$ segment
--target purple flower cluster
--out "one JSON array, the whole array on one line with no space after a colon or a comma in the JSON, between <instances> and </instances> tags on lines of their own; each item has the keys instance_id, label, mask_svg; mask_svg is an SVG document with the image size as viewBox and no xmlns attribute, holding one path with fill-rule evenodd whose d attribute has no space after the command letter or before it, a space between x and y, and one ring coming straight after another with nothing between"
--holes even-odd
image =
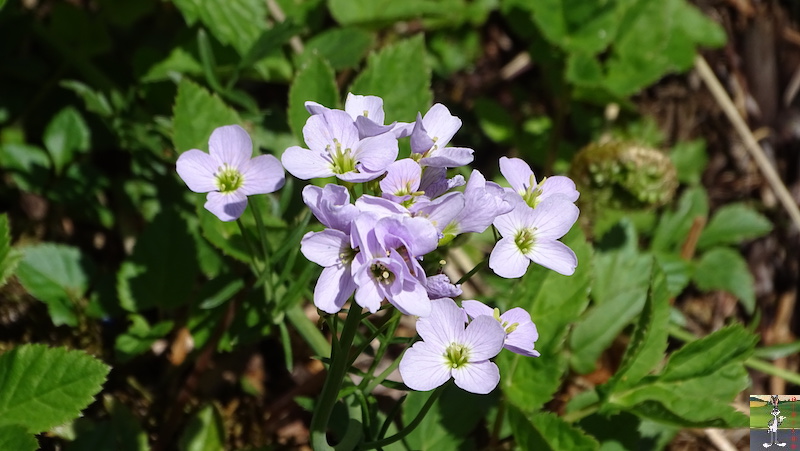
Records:
<instances>
[{"instance_id":1,"label":"purple flower cluster","mask_svg":"<svg viewBox=\"0 0 800 451\"><path fill-rule=\"evenodd\" d=\"M533 345L539 336L529 314L518 307L502 313L474 300L463 301L461 308L451 299L462 293L444 274L426 275L422 258L462 233L481 233L494 224L502 236L490 254L489 267L502 278L522 277L531 261L569 276L578 265L574 252L558 240L570 229L578 217L576 185L567 177L551 177L538 182L529 166L518 158L500 158L500 169L511 189L486 180L478 170L473 170L467 180L459 175L448 177L447 170L472 163L473 149L447 146L462 124L444 105L437 104L414 122L385 124L382 98L348 94L344 110L331 109L314 102L305 103L311 115L302 130L307 148L292 146L285 151L280 162L288 172L300 179L336 177L341 184L309 185L302 190L303 201L326 229L307 233L301 240L301 253L324 268L314 288L314 304L328 314L338 313L349 299L374 314L385 299L404 314L418 316L417 329L423 340L408 349L399 367L405 383L412 389L427 390L440 386L452 376L461 388L476 393L488 393L499 383L499 368L490 361L503 347L520 355L539 356ZM178 160L178 173L193 191L210 193L206 207L223 220L233 220L243 213L249 194L272 192L283 184L283 172L275 157L261 156L251 159L251 139L238 125L215 129L210 142L210 155L195 149L184 153ZM411 157L398 160L399 139L409 138ZM362 183L359 197L354 199L356 183Z\"/></svg>"}]
</instances>

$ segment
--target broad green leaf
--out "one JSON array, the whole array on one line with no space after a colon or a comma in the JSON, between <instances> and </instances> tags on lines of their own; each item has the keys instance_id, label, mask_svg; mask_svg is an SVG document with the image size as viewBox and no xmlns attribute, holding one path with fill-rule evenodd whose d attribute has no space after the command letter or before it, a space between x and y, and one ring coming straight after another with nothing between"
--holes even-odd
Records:
<instances>
[{"instance_id":1,"label":"broad green leaf","mask_svg":"<svg viewBox=\"0 0 800 451\"><path fill-rule=\"evenodd\" d=\"M181 305L188 300L198 272L194 240L188 232L186 222L173 210L168 208L161 211L139 236L131 256L123 262L117 275L117 288L121 306L128 311L135 312L142 311L152 307L171 308Z\"/></svg>"},{"instance_id":2,"label":"broad green leaf","mask_svg":"<svg viewBox=\"0 0 800 451\"><path fill-rule=\"evenodd\" d=\"M335 74L328 63L319 57L313 57L299 70L289 91L288 119L291 128L300 141L303 142L303 127L310 115L304 105L306 101L313 101L330 108L336 108L339 104L339 95L335 80Z\"/></svg>"},{"instance_id":3,"label":"broad green leaf","mask_svg":"<svg viewBox=\"0 0 800 451\"><path fill-rule=\"evenodd\" d=\"M443 16L455 13L464 8L464 3L460 0L410 0L402 1L382 0L378 1L372 0L328 0L328 7L335 20L343 25L364 24L377 25L415 18Z\"/></svg>"},{"instance_id":4,"label":"broad green leaf","mask_svg":"<svg viewBox=\"0 0 800 451\"><path fill-rule=\"evenodd\" d=\"M677 176L679 181L690 185L696 185L700 183L702 174L707 164L708 160L705 141L701 139L690 141L677 143L672 149L670 153L670 157L677 171Z\"/></svg>"},{"instance_id":5,"label":"broad green leaf","mask_svg":"<svg viewBox=\"0 0 800 451\"><path fill-rule=\"evenodd\" d=\"M45 128L43 139L46 148L51 156L56 172L61 172L73 159L76 153L89 151L90 141L90 131L82 116L74 107L68 106L58 112Z\"/></svg>"},{"instance_id":6,"label":"broad green leaf","mask_svg":"<svg viewBox=\"0 0 800 451\"><path fill-rule=\"evenodd\" d=\"M288 21L275 24L272 28L263 31L247 52L243 57L239 65L243 69L251 66L270 54L279 52L282 45L293 36L299 33L302 29L291 22Z\"/></svg>"},{"instance_id":7,"label":"broad green leaf","mask_svg":"<svg viewBox=\"0 0 800 451\"><path fill-rule=\"evenodd\" d=\"M708 215L708 198L704 188L697 186L688 189L682 194L674 211L664 211L656 227L651 244L651 250L658 251L677 252L685 241L692 226L693 221L697 218L705 219Z\"/></svg>"},{"instance_id":8,"label":"broad green leaf","mask_svg":"<svg viewBox=\"0 0 800 451\"><path fill-rule=\"evenodd\" d=\"M199 75L203 73L203 69L200 64L192 54L180 47L175 47L166 58L151 66L145 74L139 79L143 83L148 83L172 79L177 82L181 79L183 75Z\"/></svg>"},{"instance_id":9,"label":"broad green leaf","mask_svg":"<svg viewBox=\"0 0 800 451\"><path fill-rule=\"evenodd\" d=\"M676 297L685 289L691 279L693 268L691 262L685 260L675 253L659 252L652 253L665 275L667 291L671 297Z\"/></svg>"},{"instance_id":10,"label":"broad green leaf","mask_svg":"<svg viewBox=\"0 0 800 451\"><path fill-rule=\"evenodd\" d=\"M80 412L92 402L94 396L101 388L110 368L93 357L81 351L58 348L50 348L44 345L22 345L0 355L0 427L15 424L23 426L30 432L35 433L43 432L78 416Z\"/></svg>"},{"instance_id":11,"label":"broad green leaf","mask_svg":"<svg viewBox=\"0 0 800 451\"><path fill-rule=\"evenodd\" d=\"M698 249L708 249L719 244L730 244L737 245L744 241L760 237L772 231L772 224L768 219L753 209L742 203L734 203L722 206L715 213L700 235L697 245Z\"/></svg>"},{"instance_id":12,"label":"broad green leaf","mask_svg":"<svg viewBox=\"0 0 800 451\"><path fill-rule=\"evenodd\" d=\"M8 277L12 275L23 255L17 250L11 248L11 240L8 216L5 212L0 215L0 288L4 285Z\"/></svg>"},{"instance_id":13,"label":"broad green leaf","mask_svg":"<svg viewBox=\"0 0 800 451\"><path fill-rule=\"evenodd\" d=\"M427 62L425 45L421 34L413 37L388 46L369 56L366 67L359 75L350 87L350 93L361 95L375 95L383 98L387 124L396 120L410 122L414 120L418 112L425 113L432 103L431 80L431 72Z\"/></svg>"},{"instance_id":14,"label":"broad green leaf","mask_svg":"<svg viewBox=\"0 0 800 451\"><path fill-rule=\"evenodd\" d=\"M567 358L564 349L564 340L570 328L587 306L589 285L592 275L593 260L592 249L577 226L562 241L575 251L578 259L578 266L573 276L564 276L542 267L534 265L519 283L513 284L510 290L497 298L506 304L498 306L503 310L514 307L520 307L528 311L539 332L539 338L534 347L542 354L537 358L525 357L503 350L496 360L502 375L500 386L508 400L524 411L533 411L551 399L553 394L561 384L561 379L567 368Z\"/></svg>"},{"instance_id":15,"label":"broad green leaf","mask_svg":"<svg viewBox=\"0 0 800 451\"><path fill-rule=\"evenodd\" d=\"M212 405L207 405L195 414L189 421L178 442L178 449L181 451L217 451L225 448L225 429L222 417L217 408Z\"/></svg>"},{"instance_id":16,"label":"broad green leaf","mask_svg":"<svg viewBox=\"0 0 800 451\"><path fill-rule=\"evenodd\" d=\"M606 385L612 391L615 387L632 385L648 374L663 358L667 345L669 314L669 298L666 287L666 277L657 265L652 265L652 273L646 301L619 368L612 378Z\"/></svg>"},{"instance_id":17,"label":"broad green leaf","mask_svg":"<svg viewBox=\"0 0 800 451\"><path fill-rule=\"evenodd\" d=\"M747 263L740 253L732 249L724 247L718 247L705 252L696 264L693 279L698 288L704 291L717 290L726 291L738 297L747 312L752 313L755 307L754 279L749 269Z\"/></svg>"},{"instance_id":18,"label":"broad green leaf","mask_svg":"<svg viewBox=\"0 0 800 451\"><path fill-rule=\"evenodd\" d=\"M220 98L193 82L183 77L178 86L178 91L173 112L174 116L173 123L173 144L177 153L181 153L187 150L196 149L207 150L208 139L215 128L226 125L241 124L241 120L236 112L225 104Z\"/></svg>"},{"instance_id":19,"label":"broad green leaf","mask_svg":"<svg viewBox=\"0 0 800 451\"><path fill-rule=\"evenodd\" d=\"M132 412L123 404L109 395L105 395L103 399L106 411L110 413L110 419L98 421L80 418L76 423L75 428L78 432L77 438L67 446L67 451L92 451L103 450L126 451L149 451L147 435Z\"/></svg>"},{"instance_id":20,"label":"broad green leaf","mask_svg":"<svg viewBox=\"0 0 800 451\"><path fill-rule=\"evenodd\" d=\"M38 147L22 143L7 143L0 146L0 165L5 170L9 171L14 182L21 190L38 194L42 193L44 188L50 178L50 169L52 164L45 150Z\"/></svg>"},{"instance_id":21,"label":"broad green leaf","mask_svg":"<svg viewBox=\"0 0 800 451\"><path fill-rule=\"evenodd\" d=\"M24 256L17 269L17 277L29 293L41 301L47 304L50 315L55 325L66 324L72 326L77 326L76 303L82 299L89 285L90 278L94 271L93 263L80 253L78 248L62 245L47 243L23 248Z\"/></svg>"},{"instance_id":22,"label":"broad green leaf","mask_svg":"<svg viewBox=\"0 0 800 451\"><path fill-rule=\"evenodd\" d=\"M189 26L199 19L217 40L224 44L232 46L242 56L246 54L266 28L266 3L259 0L174 0L175 5L180 9Z\"/></svg>"},{"instance_id":23,"label":"broad green leaf","mask_svg":"<svg viewBox=\"0 0 800 451\"><path fill-rule=\"evenodd\" d=\"M671 355L668 363L662 372L659 379L663 382L679 381L704 376L732 362L743 362L753 351L757 337L739 325L734 325L726 327L707 336L687 344Z\"/></svg>"},{"instance_id":24,"label":"broad green leaf","mask_svg":"<svg viewBox=\"0 0 800 451\"><path fill-rule=\"evenodd\" d=\"M35 436L24 427L17 425L4 425L0 427L0 449L6 450L23 451L35 451L39 449L39 445ZM0 8L2 8L4 0L0 0Z\"/></svg>"},{"instance_id":25,"label":"broad green leaf","mask_svg":"<svg viewBox=\"0 0 800 451\"><path fill-rule=\"evenodd\" d=\"M474 105L475 112L478 117L478 122L483 132L493 141L499 143L506 143L511 141L515 133L515 125L514 120L505 108L498 103L488 98L477 98Z\"/></svg>"},{"instance_id":26,"label":"broad green leaf","mask_svg":"<svg viewBox=\"0 0 800 451\"><path fill-rule=\"evenodd\" d=\"M592 55L603 51L615 38L623 16L630 2L617 0L598 2L588 2L581 0L542 0L527 3L534 20L547 40L571 53L581 52Z\"/></svg>"},{"instance_id":27,"label":"broad green leaf","mask_svg":"<svg viewBox=\"0 0 800 451\"><path fill-rule=\"evenodd\" d=\"M612 342L624 327L628 325L644 306L649 287L652 259L649 255L639 253L634 246L627 244L618 249L596 254L594 260L595 279L592 289L592 297L594 304L575 326L569 342L572 353L570 363L577 372L584 374L592 371L599 356ZM611 235L623 230L624 235L619 237L630 243L635 242L635 232L630 222L622 229L613 227ZM626 274L626 277L619 277L619 274ZM610 239L608 233L604 240Z\"/></svg>"},{"instance_id":28,"label":"broad green leaf","mask_svg":"<svg viewBox=\"0 0 800 451\"><path fill-rule=\"evenodd\" d=\"M604 76L603 69L597 57L593 55L585 53L575 52L568 55L565 77L567 80L577 85L584 86L600 86L604 80Z\"/></svg>"},{"instance_id":29,"label":"broad green leaf","mask_svg":"<svg viewBox=\"0 0 800 451\"><path fill-rule=\"evenodd\" d=\"M612 395L610 402L614 405L637 415L657 422L675 426L688 427L745 428L750 423L747 416L736 410L725 401L713 397L689 396L672 386L650 384L628 391L623 394Z\"/></svg>"},{"instance_id":30,"label":"broad green leaf","mask_svg":"<svg viewBox=\"0 0 800 451\"><path fill-rule=\"evenodd\" d=\"M321 32L306 42L304 52L300 57L301 61L306 61L314 55L318 55L328 61L334 70L340 70L348 68L356 68L366 54L368 49L373 45L374 38L372 33L355 27L347 27L345 28L334 28Z\"/></svg>"},{"instance_id":31,"label":"broad green leaf","mask_svg":"<svg viewBox=\"0 0 800 451\"><path fill-rule=\"evenodd\" d=\"M527 415L512 404L507 407L508 417L518 449L544 451L579 450L599 450L599 444L595 439L587 435L580 429L569 424L556 415L550 412L538 412Z\"/></svg>"}]
</instances>

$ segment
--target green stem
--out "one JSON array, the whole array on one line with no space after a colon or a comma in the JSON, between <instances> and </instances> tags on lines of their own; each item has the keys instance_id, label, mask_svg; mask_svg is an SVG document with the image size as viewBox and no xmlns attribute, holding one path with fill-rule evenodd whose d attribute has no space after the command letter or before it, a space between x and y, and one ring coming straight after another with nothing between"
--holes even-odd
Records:
<instances>
[{"instance_id":1,"label":"green stem","mask_svg":"<svg viewBox=\"0 0 800 451\"><path fill-rule=\"evenodd\" d=\"M372 386L372 382L374 379L372 376L375 372L385 353L398 326L402 315L396 308L392 313L391 317L379 330L379 332L385 328L383 327L388 325L387 332L383 334L384 338L381 342L366 376L359 385L359 388L363 390L366 387L371 387L373 388L363 392L369 393L378 385Z\"/></svg>"},{"instance_id":2,"label":"green stem","mask_svg":"<svg viewBox=\"0 0 800 451\"><path fill-rule=\"evenodd\" d=\"M477 264L467 273L457 281L455 285L462 284L468 280L476 273L488 263L488 257L487 257Z\"/></svg>"},{"instance_id":3,"label":"green stem","mask_svg":"<svg viewBox=\"0 0 800 451\"><path fill-rule=\"evenodd\" d=\"M380 440L364 443L360 448L367 449L377 449L398 441L402 439L410 433L419 425L435 402L439 398L445 387L450 384L446 384L439 387L433 392L415 418L403 429L394 435Z\"/></svg>"},{"instance_id":4,"label":"green stem","mask_svg":"<svg viewBox=\"0 0 800 451\"><path fill-rule=\"evenodd\" d=\"M370 393L379 385L399 366L401 359L399 358L393 361L381 374L376 377L372 378L368 384L365 389L365 393Z\"/></svg>"},{"instance_id":5,"label":"green stem","mask_svg":"<svg viewBox=\"0 0 800 451\"><path fill-rule=\"evenodd\" d=\"M270 252L261 213L260 208L256 199L252 199L249 203L254 218L256 223L256 229L258 230L265 266L264 271L272 271ZM264 282L266 300L268 303L274 301L273 296L274 291L272 275L268 274Z\"/></svg>"},{"instance_id":6,"label":"green stem","mask_svg":"<svg viewBox=\"0 0 800 451\"><path fill-rule=\"evenodd\" d=\"M311 432L313 448L318 451L328 451L334 449L327 441L326 433L329 420L335 404L338 398L338 394L344 379L347 373L349 352L353 342L360 320L361 308L352 303L339 340L339 346L331 350L331 364L316 408L311 421ZM348 427L348 432L344 435L350 436L352 427ZM355 423L359 429L360 434L360 425ZM344 445L345 440L339 444Z\"/></svg>"},{"instance_id":7,"label":"green stem","mask_svg":"<svg viewBox=\"0 0 800 451\"><path fill-rule=\"evenodd\" d=\"M330 348L329 343L312 321L306 316L299 304L296 304L285 311L286 318L291 322L295 329L304 339L312 349L316 355L322 356L326 354Z\"/></svg>"},{"instance_id":8,"label":"green stem","mask_svg":"<svg viewBox=\"0 0 800 451\"><path fill-rule=\"evenodd\" d=\"M584 408L576 411L565 413L562 418L565 422L571 423L575 422L598 411L600 407L600 403L595 403Z\"/></svg>"},{"instance_id":9,"label":"green stem","mask_svg":"<svg viewBox=\"0 0 800 451\"><path fill-rule=\"evenodd\" d=\"M258 263L256 256L255 250L246 232L246 230L240 218L236 218L236 222L239 228L249 252L251 259L252 266L254 271L257 275L263 272Z\"/></svg>"}]
</instances>

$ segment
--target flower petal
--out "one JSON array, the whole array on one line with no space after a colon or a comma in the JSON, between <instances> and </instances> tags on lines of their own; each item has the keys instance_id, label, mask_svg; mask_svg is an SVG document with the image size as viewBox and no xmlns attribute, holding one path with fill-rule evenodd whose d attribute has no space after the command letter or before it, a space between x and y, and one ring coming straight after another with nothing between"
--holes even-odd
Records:
<instances>
[{"instance_id":1,"label":"flower petal","mask_svg":"<svg viewBox=\"0 0 800 451\"><path fill-rule=\"evenodd\" d=\"M238 219L244 211L247 205L247 196L238 190L230 193L222 193L214 191L208 193L206 202L204 207L223 221L232 221Z\"/></svg>"},{"instance_id":2,"label":"flower petal","mask_svg":"<svg viewBox=\"0 0 800 451\"><path fill-rule=\"evenodd\" d=\"M577 258L574 252L567 246L559 241L551 240L537 239L532 249L527 255L533 262L564 275L572 275L577 267Z\"/></svg>"},{"instance_id":3,"label":"flower petal","mask_svg":"<svg viewBox=\"0 0 800 451\"><path fill-rule=\"evenodd\" d=\"M488 394L498 385L500 378L499 368L492 362L486 360L481 362L474 362L452 370L453 377L457 386L469 392L479 394Z\"/></svg>"},{"instance_id":4,"label":"flower petal","mask_svg":"<svg viewBox=\"0 0 800 451\"><path fill-rule=\"evenodd\" d=\"M328 266L322 272L316 284L314 292L314 303L319 309L331 314L338 313L355 290L356 286L350 273L350 268L344 265Z\"/></svg>"},{"instance_id":5,"label":"flower petal","mask_svg":"<svg viewBox=\"0 0 800 451\"><path fill-rule=\"evenodd\" d=\"M530 262L526 256L522 254L513 237L506 237L498 241L490 255L489 264L490 268L498 275L505 278L518 278L525 274Z\"/></svg>"},{"instance_id":6,"label":"flower petal","mask_svg":"<svg viewBox=\"0 0 800 451\"><path fill-rule=\"evenodd\" d=\"M367 118L378 125L382 125L384 121L383 99L381 97L369 95L356 95L349 92L345 102L345 111L355 120L360 116Z\"/></svg>"},{"instance_id":7,"label":"flower petal","mask_svg":"<svg viewBox=\"0 0 800 451\"><path fill-rule=\"evenodd\" d=\"M252 141L249 135L243 128L238 125L229 125L216 128L212 133L209 139L209 150L212 157L214 157L219 165L226 163L234 168L239 169L251 158L253 151Z\"/></svg>"},{"instance_id":8,"label":"flower petal","mask_svg":"<svg viewBox=\"0 0 800 451\"><path fill-rule=\"evenodd\" d=\"M444 349L454 342L459 342L465 328L465 316L462 309L458 307L452 299L446 298L442 298L430 301L431 305L431 314L418 320L416 326L417 332L426 342L437 345Z\"/></svg>"},{"instance_id":9,"label":"flower petal","mask_svg":"<svg viewBox=\"0 0 800 451\"><path fill-rule=\"evenodd\" d=\"M487 360L497 356L502 349L506 337L506 333L501 324L492 316L480 315L469 323L462 338L462 342L470 351L469 362Z\"/></svg>"},{"instance_id":10,"label":"flower petal","mask_svg":"<svg viewBox=\"0 0 800 451\"><path fill-rule=\"evenodd\" d=\"M493 223L503 237L514 237L520 231L524 229L530 228L534 218L534 210L524 203L520 201L514 205L514 209L507 213L496 217Z\"/></svg>"},{"instance_id":11,"label":"flower petal","mask_svg":"<svg viewBox=\"0 0 800 451\"><path fill-rule=\"evenodd\" d=\"M312 115L321 114L326 111L330 109L316 102L310 101L306 101L304 105L307 111Z\"/></svg>"},{"instance_id":12,"label":"flower petal","mask_svg":"<svg viewBox=\"0 0 800 451\"><path fill-rule=\"evenodd\" d=\"M391 297L390 302L404 314L417 316L422 318L430 315L432 310L431 303L428 297L427 292L424 286L413 278L407 278L403 284L403 290Z\"/></svg>"},{"instance_id":13,"label":"flower petal","mask_svg":"<svg viewBox=\"0 0 800 451\"><path fill-rule=\"evenodd\" d=\"M513 332L509 333L505 341L504 346L508 350L517 354L533 357L538 357L540 353L534 350L535 341L538 339L538 332L535 326L531 321L526 323L521 323Z\"/></svg>"},{"instance_id":14,"label":"flower petal","mask_svg":"<svg viewBox=\"0 0 800 451\"><path fill-rule=\"evenodd\" d=\"M307 259L324 267L332 266L338 264L341 260L342 253L350 249L349 244L349 237L343 232L333 229L327 229L320 232L309 232L305 234L301 240L301 251Z\"/></svg>"},{"instance_id":15,"label":"flower petal","mask_svg":"<svg viewBox=\"0 0 800 451\"><path fill-rule=\"evenodd\" d=\"M453 168L463 166L472 162L474 158L473 155L474 149L455 147L448 147L442 148L440 147L431 153L429 157L422 158L420 161L420 165L424 166Z\"/></svg>"},{"instance_id":16,"label":"flower petal","mask_svg":"<svg viewBox=\"0 0 800 451\"><path fill-rule=\"evenodd\" d=\"M524 161L518 158L508 158L504 156L499 159L500 171L512 187L515 192L525 191L531 186L531 182L536 185L536 179L529 165Z\"/></svg>"},{"instance_id":17,"label":"flower petal","mask_svg":"<svg viewBox=\"0 0 800 451\"><path fill-rule=\"evenodd\" d=\"M428 134L423 124L422 117L418 112L416 121L413 124L410 134L410 148L413 153L424 153L431 149L435 144Z\"/></svg>"},{"instance_id":18,"label":"flower petal","mask_svg":"<svg viewBox=\"0 0 800 451\"><path fill-rule=\"evenodd\" d=\"M208 154L200 150L193 149L182 153L179 157L176 163L176 171L192 192L202 193L219 190L216 184L215 174L217 167L215 160Z\"/></svg>"},{"instance_id":19,"label":"flower petal","mask_svg":"<svg viewBox=\"0 0 800 451\"><path fill-rule=\"evenodd\" d=\"M444 348L424 341L421 341L416 343L404 353L399 366L399 370L403 381L409 388L420 391L428 391L440 386L449 380L451 376L451 371L446 362L444 356Z\"/></svg>"},{"instance_id":20,"label":"flower petal","mask_svg":"<svg viewBox=\"0 0 800 451\"><path fill-rule=\"evenodd\" d=\"M451 114L447 107L441 104L437 103L426 113L422 120L424 127L427 132L428 136L432 138L440 149L446 146L455 134L460 128L462 124L461 120Z\"/></svg>"},{"instance_id":21,"label":"flower petal","mask_svg":"<svg viewBox=\"0 0 800 451\"><path fill-rule=\"evenodd\" d=\"M481 302L476 300L465 300L460 303L462 307L471 318L476 318L483 315L493 317L494 311L492 308Z\"/></svg>"},{"instance_id":22,"label":"flower petal","mask_svg":"<svg viewBox=\"0 0 800 451\"><path fill-rule=\"evenodd\" d=\"M368 137L361 140L357 143L353 152L353 158L362 165L365 171L370 172L383 172L390 164L396 160L398 153L398 142L392 133L385 133L380 135Z\"/></svg>"},{"instance_id":23,"label":"flower petal","mask_svg":"<svg viewBox=\"0 0 800 451\"><path fill-rule=\"evenodd\" d=\"M260 155L244 163L241 170L243 176L244 182L240 190L246 195L262 194L275 192L283 186L285 182L285 176L283 167L276 157L272 155Z\"/></svg>"},{"instance_id":24,"label":"flower petal","mask_svg":"<svg viewBox=\"0 0 800 451\"><path fill-rule=\"evenodd\" d=\"M554 195L540 202L533 211L531 218L530 225L536 229L536 238L556 239L560 238L569 231L578 218L579 210L565 195Z\"/></svg>"},{"instance_id":25,"label":"flower petal","mask_svg":"<svg viewBox=\"0 0 800 451\"><path fill-rule=\"evenodd\" d=\"M387 173L385 178L380 181L380 187L382 192L399 196L416 192L419 188L422 170L418 163L411 159L407 158L396 161L390 164L387 168Z\"/></svg>"},{"instance_id":26,"label":"flower petal","mask_svg":"<svg viewBox=\"0 0 800 451\"><path fill-rule=\"evenodd\" d=\"M286 149L281 158L281 162L288 172L300 179L307 180L313 178L329 177L334 175L328 155L318 152L302 148L298 146L293 146Z\"/></svg>"},{"instance_id":27,"label":"flower petal","mask_svg":"<svg viewBox=\"0 0 800 451\"><path fill-rule=\"evenodd\" d=\"M578 199L580 194L577 190L574 181L567 177L563 176L554 176L550 177L547 177L542 186L542 193L539 198L543 200L555 194L564 194L571 202L575 202Z\"/></svg>"}]
</instances>

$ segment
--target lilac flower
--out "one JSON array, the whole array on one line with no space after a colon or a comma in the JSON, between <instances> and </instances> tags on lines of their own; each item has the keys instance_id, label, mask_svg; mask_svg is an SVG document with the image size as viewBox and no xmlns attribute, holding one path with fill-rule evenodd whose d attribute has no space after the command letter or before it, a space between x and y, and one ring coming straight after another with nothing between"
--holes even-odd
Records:
<instances>
[{"instance_id":1,"label":"lilac flower","mask_svg":"<svg viewBox=\"0 0 800 451\"><path fill-rule=\"evenodd\" d=\"M538 332L527 311L519 307L513 308L501 314L497 308L493 309L479 301L473 300L462 301L462 307L466 312L468 316L474 319L484 315L492 317L499 322L506 332L506 338L503 346L510 351L524 356L537 357L541 354L534 349L534 345L538 338Z\"/></svg>"},{"instance_id":2,"label":"lilac flower","mask_svg":"<svg viewBox=\"0 0 800 451\"><path fill-rule=\"evenodd\" d=\"M322 188L312 185L305 186L303 190L302 195L304 202L320 222L327 227L349 233L349 226L352 221L359 213L358 207L350 203L350 197L349 193L345 187L339 185L329 184Z\"/></svg>"},{"instance_id":3,"label":"lilac flower","mask_svg":"<svg viewBox=\"0 0 800 451\"><path fill-rule=\"evenodd\" d=\"M524 276L531 261L565 275L572 275L577 265L577 258L571 249L557 240L567 233L577 219L579 212L578 208L564 195L554 195L540 202L535 210L520 202L512 212L496 217L494 224L503 237L495 246L490 255L489 265L500 277L513 278Z\"/></svg>"},{"instance_id":4,"label":"lilac flower","mask_svg":"<svg viewBox=\"0 0 800 451\"><path fill-rule=\"evenodd\" d=\"M355 123L358 130L360 138L374 136L391 131L394 133L397 138L408 136L411 131L411 124L394 122L388 125L383 125L385 117L383 107L383 100L377 96L365 96L348 93L345 103L345 110L351 117ZM316 102L308 101L304 104L310 114L321 114L326 111L330 111L330 109Z\"/></svg>"},{"instance_id":5,"label":"lilac flower","mask_svg":"<svg viewBox=\"0 0 800 451\"><path fill-rule=\"evenodd\" d=\"M520 159L514 158L501 157L499 161L501 173L512 186L512 191L517 193L528 206L535 208L542 201L553 195L559 194L565 196L569 201L574 202L578 199L579 193L576 189L575 183L567 177L561 176L555 176L546 178L537 184L535 176L527 163Z\"/></svg>"},{"instance_id":6,"label":"lilac flower","mask_svg":"<svg viewBox=\"0 0 800 451\"><path fill-rule=\"evenodd\" d=\"M452 238L462 233L469 232L481 233L489 227L497 216L508 213L515 207L505 200L505 192L499 185L486 181L482 174L477 170L473 170L464 191L465 206L445 228L443 234L447 237Z\"/></svg>"},{"instance_id":7,"label":"lilac flower","mask_svg":"<svg viewBox=\"0 0 800 451\"><path fill-rule=\"evenodd\" d=\"M253 150L252 141L246 131L238 125L229 125L217 128L212 133L209 140L209 154L195 148L184 152L177 159L176 171L192 192L203 193L208 192L205 208L223 221L233 221L240 217L247 205L247 195L271 193L282 187L285 181L284 171L278 159L271 155L261 155L251 158Z\"/></svg>"},{"instance_id":8,"label":"lilac flower","mask_svg":"<svg viewBox=\"0 0 800 451\"><path fill-rule=\"evenodd\" d=\"M314 303L319 309L331 314L338 312L353 293L356 287L351 274L351 264L356 253L349 245L350 240L348 235L340 230L332 229L327 229L320 232L309 232L301 239L301 251L306 258L324 267L315 287L314 294Z\"/></svg>"},{"instance_id":9,"label":"lilac flower","mask_svg":"<svg viewBox=\"0 0 800 451\"><path fill-rule=\"evenodd\" d=\"M450 179L447 178L447 169L443 167L429 167L423 171L419 188L427 197L432 199L438 197L444 193L456 187L463 186L465 183L464 177L459 174Z\"/></svg>"},{"instance_id":10,"label":"lilac flower","mask_svg":"<svg viewBox=\"0 0 800 451\"><path fill-rule=\"evenodd\" d=\"M411 389L422 391L431 390L442 385L452 377L460 388L473 393L487 394L493 390L499 382L500 376L498 366L489 360L497 355L502 348L506 333L498 321L486 316L480 316L466 326L464 311L458 307L452 299L444 298L431 301L431 316L417 320L417 331L423 341L419 341L406 351L399 365L399 369L404 382Z\"/></svg>"},{"instance_id":11,"label":"lilac flower","mask_svg":"<svg viewBox=\"0 0 800 451\"><path fill-rule=\"evenodd\" d=\"M466 165L473 161L473 150L466 148L446 147L462 123L460 119L450 114L449 110L442 104L435 104L422 118L419 113L411 135L410 142L413 158L419 160L420 165L436 167L456 167Z\"/></svg>"},{"instance_id":12,"label":"lilac flower","mask_svg":"<svg viewBox=\"0 0 800 451\"><path fill-rule=\"evenodd\" d=\"M352 264L352 276L357 286L355 302L375 313L383 299L387 299L404 314L426 316L430 313L430 303L425 289L426 275L416 258L436 249L438 239L436 231L430 223L423 219L396 215L381 217L373 213L367 212L356 217L351 226L351 247L359 250Z\"/></svg>"},{"instance_id":13,"label":"lilac flower","mask_svg":"<svg viewBox=\"0 0 800 451\"><path fill-rule=\"evenodd\" d=\"M398 203L402 203L408 201L412 201L412 196L421 194L418 190L420 185L422 170L418 163L411 159L401 159L390 164L387 168L386 176L380 182L382 197L386 198Z\"/></svg>"},{"instance_id":14,"label":"lilac flower","mask_svg":"<svg viewBox=\"0 0 800 451\"><path fill-rule=\"evenodd\" d=\"M287 148L282 157L283 166L295 176L301 179L335 176L340 179L351 182L365 182L376 178L383 174L387 166L396 159L398 151L397 138L391 133L386 133L361 139L353 119L346 112L339 110L326 110L309 117L303 129L304 139L310 149L294 146Z\"/></svg>"},{"instance_id":15,"label":"lilac flower","mask_svg":"<svg viewBox=\"0 0 800 451\"><path fill-rule=\"evenodd\" d=\"M462 294L461 284L453 284L450 279L446 274L437 274L427 278L426 288L430 299L446 298L452 298Z\"/></svg>"}]
</instances>

